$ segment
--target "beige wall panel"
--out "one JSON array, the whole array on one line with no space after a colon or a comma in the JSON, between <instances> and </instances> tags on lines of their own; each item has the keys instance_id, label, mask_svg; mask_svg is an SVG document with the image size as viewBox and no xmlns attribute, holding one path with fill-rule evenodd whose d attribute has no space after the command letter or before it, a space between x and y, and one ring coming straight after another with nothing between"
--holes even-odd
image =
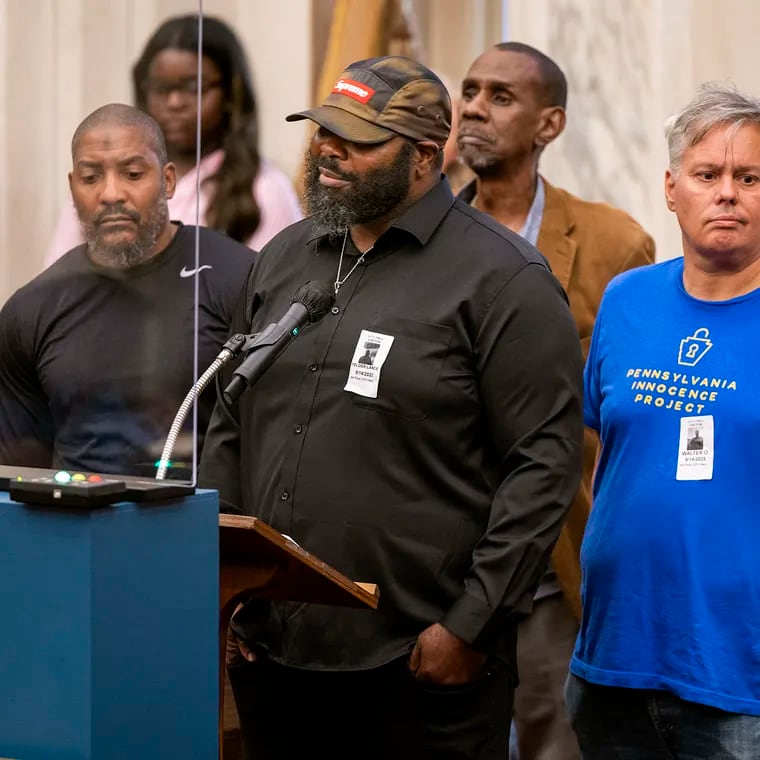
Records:
<instances>
[{"instance_id":1,"label":"beige wall panel","mask_svg":"<svg viewBox=\"0 0 760 760\"><path fill-rule=\"evenodd\" d=\"M6 157L3 180L7 185L4 216L8 224L3 255L12 257L7 279L2 284L2 296L7 296L14 287L32 277L38 269L38 253L45 244L47 232L43 221L50 218L54 209L54 201L49 189L55 158L55 81L52 75L55 62L55 27L52 0L12 0L6 4L6 23L2 28L5 52L2 70L6 100L3 115L5 123Z\"/></svg>"},{"instance_id":2,"label":"beige wall panel","mask_svg":"<svg viewBox=\"0 0 760 760\"><path fill-rule=\"evenodd\" d=\"M666 207L664 197L664 176L668 161L667 143L665 137L664 124L668 117L682 107L692 96L700 79L694 72L691 62L696 43L692 38L690 27L699 11L695 8L692 0L657 0L654 18L656 34L650 62L655 87L652 98L655 110L649 129L652 142L649 171L652 193L652 207L648 229L656 240L658 261L681 255L681 237L676 218Z\"/></svg>"},{"instance_id":3,"label":"beige wall panel","mask_svg":"<svg viewBox=\"0 0 760 760\"><path fill-rule=\"evenodd\" d=\"M131 94L129 86L129 70L132 58L131 41L133 34L133 23L132 4L130 0L114 0L107 2L100 0L78 0L81 4L81 17L82 21L80 43L82 47L82 103L83 117L98 107L110 102L131 102ZM64 3L58 0L58 6L67 5L68 0ZM65 55L68 51L61 48L60 55Z\"/></svg>"},{"instance_id":4,"label":"beige wall panel","mask_svg":"<svg viewBox=\"0 0 760 760\"><path fill-rule=\"evenodd\" d=\"M0 0L0 62L4 65L0 75L0 228L0 303L1 305L10 290L12 278L12 265L9 244L9 230L8 203L10 179L8 168L8 161L9 149L7 137L7 127L9 107L6 84L5 64L7 57L8 4L10 0Z\"/></svg>"},{"instance_id":5,"label":"beige wall panel","mask_svg":"<svg viewBox=\"0 0 760 760\"><path fill-rule=\"evenodd\" d=\"M237 30L245 45L253 71L253 77L259 104L260 144L263 155L273 161L291 177L296 177L301 163L305 138L308 129L304 123L285 123L285 116L310 106L312 77L311 64L311 2L307 0L237 0Z\"/></svg>"},{"instance_id":6,"label":"beige wall panel","mask_svg":"<svg viewBox=\"0 0 760 760\"><path fill-rule=\"evenodd\" d=\"M689 23L684 32L690 36L692 43L691 66L695 82L713 79L732 80L740 87L760 96L760 71L757 64L757 46L760 33L760 4L755 0L726 0L716 3L705 0L693 0Z\"/></svg>"},{"instance_id":7,"label":"beige wall panel","mask_svg":"<svg viewBox=\"0 0 760 760\"><path fill-rule=\"evenodd\" d=\"M502 17L500 0L416 0L414 7L418 15L420 30L424 45L425 63L438 73L442 74L457 88L472 61L487 48L501 41L502 33L501 23Z\"/></svg>"},{"instance_id":8,"label":"beige wall panel","mask_svg":"<svg viewBox=\"0 0 760 760\"><path fill-rule=\"evenodd\" d=\"M54 85L52 93L54 117L49 128L54 144L53 162L46 173L46 188L52 195L54 214L63 203L69 202L67 174L71 167L70 143L73 131L85 116L86 91L85 70L90 63L85 55L84 32L84 15L86 11L84 0L68 0L64 9L60 2L54 3L51 11L53 15L55 42L55 57L53 71L40 71L40 76L51 77ZM35 257L41 257L47 243L46 239L43 248L35 252ZM44 224L46 235L49 231L47 218Z\"/></svg>"},{"instance_id":9,"label":"beige wall panel","mask_svg":"<svg viewBox=\"0 0 760 760\"><path fill-rule=\"evenodd\" d=\"M201 4L196 0L154 0L154 4L156 11L157 19L161 19L175 15L183 15L189 13L197 13ZM203 12L208 15L219 15L229 17L234 16L236 3L236 0L203 0L202 5ZM262 0L249 0L254 5Z\"/></svg>"}]
</instances>

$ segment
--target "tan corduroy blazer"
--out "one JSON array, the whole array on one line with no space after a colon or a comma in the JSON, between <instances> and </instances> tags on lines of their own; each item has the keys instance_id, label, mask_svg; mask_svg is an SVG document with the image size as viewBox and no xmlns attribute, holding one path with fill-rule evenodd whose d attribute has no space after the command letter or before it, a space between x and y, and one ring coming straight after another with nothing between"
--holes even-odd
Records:
<instances>
[{"instance_id":1,"label":"tan corduroy blazer","mask_svg":"<svg viewBox=\"0 0 760 760\"><path fill-rule=\"evenodd\" d=\"M587 202L563 190L555 188L544 179L545 203L542 221L536 246L545 257L568 295L571 310L579 332L584 358L588 353L593 326L602 296L609 281L622 271L654 262L655 243L634 219L621 210L606 204ZM591 504L591 485L598 448L598 440L594 431L586 430L583 473L580 488L573 503L552 556L552 563L559 582L576 616L580 619L580 547Z\"/></svg>"}]
</instances>

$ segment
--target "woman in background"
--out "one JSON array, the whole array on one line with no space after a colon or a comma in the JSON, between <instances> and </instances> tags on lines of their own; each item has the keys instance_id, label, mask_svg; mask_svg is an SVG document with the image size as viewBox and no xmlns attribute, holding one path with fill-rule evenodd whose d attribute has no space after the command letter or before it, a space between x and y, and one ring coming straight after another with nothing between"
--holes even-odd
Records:
<instances>
[{"instance_id":1,"label":"woman in background","mask_svg":"<svg viewBox=\"0 0 760 760\"><path fill-rule=\"evenodd\" d=\"M189 224L196 224L196 182L200 180L199 224L217 229L257 251L283 228L303 217L293 183L283 172L259 154L257 106L245 53L236 35L224 22L212 17L203 17L203 50L200 81L198 77L198 15L186 15L167 19L152 35L132 71L135 104L158 121L165 136L169 160L176 165L178 181L174 197L168 201L171 218ZM67 204L60 217L45 259L45 267L84 240L73 205ZM201 117L200 162L196 165L196 133L199 92Z\"/></svg>"}]
</instances>

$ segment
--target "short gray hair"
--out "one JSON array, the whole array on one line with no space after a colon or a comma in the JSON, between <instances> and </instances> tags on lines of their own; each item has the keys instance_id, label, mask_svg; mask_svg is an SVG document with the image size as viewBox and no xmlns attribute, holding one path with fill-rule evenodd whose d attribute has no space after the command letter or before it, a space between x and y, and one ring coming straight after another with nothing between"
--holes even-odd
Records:
<instances>
[{"instance_id":1,"label":"short gray hair","mask_svg":"<svg viewBox=\"0 0 760 760\"><path fill-rule=\"evenodd\" d=\"M739 91L732 83L708 82L701 85L697 93L682 111L668 119L665 126L669 155L669 167L672 174L677 175L680 170L682 158L685 150L699 143L715 126L731 126L733 132L746 124L755 124L760 126L760 100Z\"/></svg>"}]
</instances>

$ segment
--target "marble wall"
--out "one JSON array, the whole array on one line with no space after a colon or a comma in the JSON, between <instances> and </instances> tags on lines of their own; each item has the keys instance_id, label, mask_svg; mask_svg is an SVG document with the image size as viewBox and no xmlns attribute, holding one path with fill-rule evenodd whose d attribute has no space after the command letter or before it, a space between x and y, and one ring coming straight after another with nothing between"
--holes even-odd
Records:
<instances>
[{"instance_id":1,"label":"marble wall","mask_svg":"<svg viewBox=\"0 0 760 760\"><path fill-rule=\"evenodd\" d=\"M760 28L760 17L755 0L730 0L717 4L703 0L507 0L509 38L534 45L549 55L564 69L569 82L568 123L565 132L545 153L540 168L552 182L589 199L604 200L624 208L642 223L656 240L659 260L680 255L680 234L674 218L665 207L663 196L663 175L668 160L663 125L668 116L687 103L703 80L728 80L760 96L760 77L754 52Z\"/></svg>"}]
</instances>

